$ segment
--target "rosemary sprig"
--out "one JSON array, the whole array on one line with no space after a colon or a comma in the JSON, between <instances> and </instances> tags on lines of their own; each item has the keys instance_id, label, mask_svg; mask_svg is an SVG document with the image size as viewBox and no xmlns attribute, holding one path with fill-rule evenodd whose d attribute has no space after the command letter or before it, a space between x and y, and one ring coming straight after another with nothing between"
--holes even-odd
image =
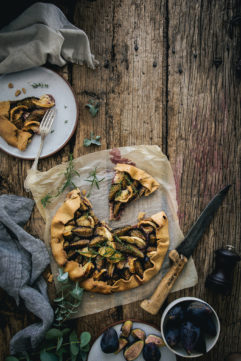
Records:
<instances>
[{"instance_id":1,"label":"rosemary sprig","mask_svg":"<svg viewBox=\"0 0 241 361\"><path fill-rule=\"evenodd\" d=\"M89 192L87 194L87 198L90 195L92 190L94 186L98 189L99 189L99 183L104 180L104 178L100 179L98 179L96 172L97 174L97 167L95 167L95 169L91 172L90 172L89 176L84 180L91 183L91 184Z\"/></svg>"},{"instance_id":2,"label":"rosemary sprig","mask_svg":"<svg viewBox=\"0 0 241 361\"><path fill-rule=\"evenodd\" d=\"M50 86L48 84L40 83L35 83L31 84L33 88L38 88L39 87L43 88L47 88Z\"/></svg>"},{"instance_id":3,"label":"rosemary sprig","mask_svg":"<svg viewBox=\"0 0 241 361\"><path fill-rule=\"evenodd\" d=\"M62 187L60 187L55 195L51 195L50 193L46 194L41 200L43 207L45 207L51 202L53 198L56 198L65 191L66 188L70 188L74 189L77 188L72 179L75 175L80 176L78 172L75 170L73 162L73 156L71 153L69 157L69 162L65 172L64 174L65 178L65 182Z\"/></svg>"}]
</instances>

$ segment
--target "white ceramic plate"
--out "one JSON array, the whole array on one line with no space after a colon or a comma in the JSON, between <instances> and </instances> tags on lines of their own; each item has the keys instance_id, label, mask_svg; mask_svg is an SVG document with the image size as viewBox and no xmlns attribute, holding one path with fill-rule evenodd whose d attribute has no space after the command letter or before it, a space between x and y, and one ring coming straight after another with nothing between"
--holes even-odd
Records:
<instances>
[{"instance_id":1,"label":"white ceramic plate","mask_svg":"<svg viewBox=\"0 0 241 361\"><path fill-rule=\"evenodd\" d=\"M52 131L45 139L42 153L40 158L45 158L59 151L70 139L74 133L77 123L77 105L73 91L68 83L59 75L53 71L43 67L37 67L29 70L8 74L0 76L0 101L13 100L19 100L23 98L34 96L39 97L44 94L51 94L55 98L56 106L56 116L52 127ZM15 157L25 159L34 159L38 150L40 142L40 136L34 135L31 142L28 146L26 150L22 152L16 148L9 145L7 143L1 136L0 138L0 149ZM16 90L21 90L22 88L26 88L26 95L22 92L17 98L15 95ZM40 83L44 86L35 88L31 85L35 83ZM13 84L13 88L8 87L9 82Z\"/></svg>"},{"instance_id":2,"label":"white ceramic plate","mask_svg":"<svg viewBox=\"0 0 241 361\"><path fill-rule=\"evenodd\" d=\"M112 354L107 354L103 353L100 346L100 342L102 337L102 333L96 340L93 344L90 350L87 361L104 361L108 360L115 361L125 361L125 359L123 355L123 351L116 355L114 353ZM133 322L133 328L140 328L145 331L146 335L153 334L160 336L161 336L161 332L154 327L150 325L140 322ZM173 353L166 347L162 347L160 348L161 354L161 361L176 361L176 357L174 353ZM108 327L114 327L114 328L117 332L117 333L119 337L121 327L123 322ZM134 361L144 361L142 354Z\"/></svg>"}]
</instances>

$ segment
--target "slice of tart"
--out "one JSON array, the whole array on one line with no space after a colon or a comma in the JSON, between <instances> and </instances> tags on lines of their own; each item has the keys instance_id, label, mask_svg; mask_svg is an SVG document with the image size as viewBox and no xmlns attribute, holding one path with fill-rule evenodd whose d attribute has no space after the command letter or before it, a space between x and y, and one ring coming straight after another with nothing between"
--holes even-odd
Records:
<instances>
[{"instance_id":1,"label":"slice of tart","mask_svg":"<svg viewBox=\"0 0 241 361\"><path fill-rule=\"evenodd\" d=\"M159 183L150 175L146 172L132 165L126 164L117 164L114 169L115 169L115 174L113 178L111 187L109 193L110 220L118 220L120 217L122 212L127 205L129 203L135 200L144 196L148 196L159 188Z\"/></svg>"},{"instance_id":2,"label":"slice of tart","mask_svg":"<svg viewBox=\"0 0 241 361\"><path fill-rule=\"evenodd\" d=\"M0 135L8 144L17 148L22 151L24 151L31 140L34 134L38 132L41 121L43 117L47 110L55 105L55 101L52 95L45 94L39 98L35 97L30 97L26 98L16 101L6 101L0 102Z\"/></svg>"},{"instance_id":3,"label":"slice of tart","mask_svg":"<svg viewBox=\"0 0 241 361\"><path fill-rule=\"evenodd\" d=\"M149 281L153 276L159 272L169 246L168 220L164 212L160 212L146 219L140 220L137 224L120 228L113 230L104 222L100 221L94 214L91 208L91 203L77 188L67 195L65 202L61 205L52 221L51 228L51 246L53 255L59 266L63 267L73 281L78 281L80 286L89 291L107 294L126 290L137 287Z\"/></svg>"}]
</instances>

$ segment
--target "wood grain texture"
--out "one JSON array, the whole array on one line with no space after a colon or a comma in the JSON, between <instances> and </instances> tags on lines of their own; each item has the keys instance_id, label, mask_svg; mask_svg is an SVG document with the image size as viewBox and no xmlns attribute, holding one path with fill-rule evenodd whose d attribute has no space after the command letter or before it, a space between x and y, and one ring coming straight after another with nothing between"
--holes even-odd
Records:
<instances>
[{"instance_id":1,"label":"wood grain texture","mask_svg":"<svg viewBox=\"0 0 241 361\"><path fill-rule=\"evenodd\" d=\"M236 69L236 64L240 55L240 26L233 26L231 37L230 28L233 17L240 13L240 1L198 1L194 2L169 0L168 5L169 20L168 95L168 153L174 172L176 183L179 208L179 221L185 234L209 201L222 187L228 184L233 184L228 195L194 253L194 257L199 277L198 285L192 289L185 290L174 294L169 297L170 301L180 296L190 295L202 298L213 306L220 318L221 324L221 334L217 345L212 351L202 358L202 360L223 360L224 355L232 351L237 351L240 346L240 264L236 269L235 279L231 297L219 296L204 288L205 278L213 269L214 250L231 243L240 253L240 119L241 115L240 102L240 81Z\"/></svg>"},{"instance_id":2,"label":"wood grain texture","mask_svg":"<svg viewBox=\"0 0 241 361\"><path fill-rule=\"evenodd\" d=\"M79 109L79 120L76 132L68 144L54 156L39 162L39 170L45 170L68 159L69 152L73 152L75 157L102 149L137 144L158 144L168 156L172 165L176 182L180 224L185 234L209 201L224 185L232 184L230 191L194 254L194 258L200 280L196 287L171 294L157 315L152 316L140 308L140 302L118 307L73 321L78 331L90 331L94 339L102 329L114 322L124 319L133 318L152 323L159 328L162 311L169 302L181 296L197 296L209 302L218 313L221 323L221 336L213 351L198 360L212 361L223 360L227 353L240 350L240 264L236 269L233 289L231 297L218 296L205 289L204 280L213 268L214 250L226 244L233 244L240 251L240 87L240 72L237 64L241 58L241 30L237 15L240 15L241 7L239 0L199 0L195 1L179 0L99 0L95 1L81 0L68 2L57 0L52 1L62 9L70 21L86 32L89 38L92 52L100 63L95 71L82 66L69 64L61 69L48 65L52 69L60 73L72 86L77 97ZM10 338L19 330L36 320L21 304L18 309L14 301L1 290L0 295L0 361L7 355ZM32 197L23 190L24 180L32 162L17 160L0 151L0 194L12 193ZM28 232L42 238L44 224L36 207L27 226ZM83 147L83 141L91 132L101 136L102 147ZM100 101L100 109L96 117L91 116L86 106L90 99ZM49 285L49 295L53 299L54 287Z\"/></svg>"}]
</instances>

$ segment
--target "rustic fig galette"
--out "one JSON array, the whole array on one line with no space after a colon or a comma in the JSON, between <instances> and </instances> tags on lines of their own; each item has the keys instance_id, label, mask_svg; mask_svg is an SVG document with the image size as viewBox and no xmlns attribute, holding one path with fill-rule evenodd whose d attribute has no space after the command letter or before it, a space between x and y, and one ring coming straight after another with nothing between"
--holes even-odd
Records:
<instances>
[{"instance_id":1,"label":"rustic fig galette","mask_svg":"<svg viewBox=\"0 0 241 361\"><path fill-rule=\"evenodd\" d=\"M159 188L159 183L150 175L144 171L135 167L135 166L127 164L117 164L115 168L115 174L113 178L111 187L109 193L110 216L110 220L118 220L124 208L131 202L143 196L148 196Z\"/></svg>"},{"instance_id":2,"label":"rustic fig galette","mask_svg":"<svg viewBox=\"0 0 241 361\"><path fill-rule=\"evenodd\" d=\"M77 189L68 193L65 201L58 210L52 221L51 228L51 246L53 255L58 265L64 268L64 271L69 273L69 277L75 281L79 281L80 286L90 291L108 294L114 292L118 292L137 287L144 283L149 281L160 269L169 246L168 220L164 212L160 212L146 219L142 219L135 225L112 230L109 227L106 223L101 221L94 215L90 201Z\"/></svg>"},{"instance_id":3,"label":"rustic fig galette","mask_svg":"<svg viewBox=\"0 0 241 361\"><path fill-rule=\"evenodd\" d=\"M18 148L19 150L24 151L31 140L34 134L38 132L41 121L43 117L47 110L55 105L55 100L51 95L45 94L39 98L35 97L30 97L15 101L6 101L0 102L0 136L10 145Z\"/></svg>"}]
</instances>

